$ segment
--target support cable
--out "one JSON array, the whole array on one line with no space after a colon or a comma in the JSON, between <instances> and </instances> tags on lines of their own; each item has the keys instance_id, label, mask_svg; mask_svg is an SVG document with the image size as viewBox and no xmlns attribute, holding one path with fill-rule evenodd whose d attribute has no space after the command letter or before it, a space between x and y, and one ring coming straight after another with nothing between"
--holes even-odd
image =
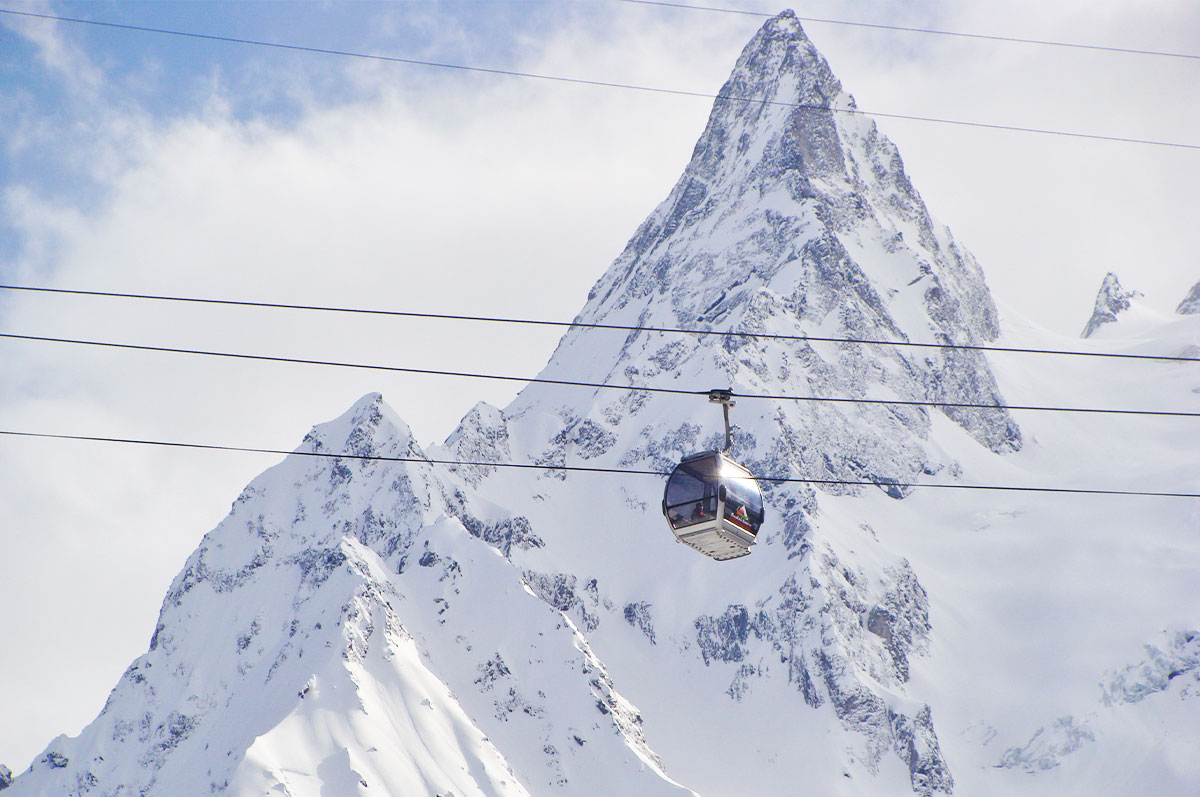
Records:
<instances>
[{"instance_id":1,"label":"support cable","mask_svg":"<svg viewBox=\"0 0 1200 797\"><path fill-rule=\"evenodd\" d=\"M1020 133L1040 134L1071 138L1192 150L1200 150L1200 144L1129 137L953 119L807 104L617 82L597 80L425 60L227 36L70 17L0 8L0 14L4 14L113 29L263 47L298 52L346 57L486 74L670 95L770 106L778 106L867 117L896 119Z\"/></svg>"},{"instance_id":2,"label":"support cable","mask_svg":"<svg viewBox=\"0 0 1200 797\"><path fill-rule=\"evenodd\" d=\"M69 295L212 305L369 315L421 319L492 323L671 334L685 334L731 338L899 347L904 348L1068 356L1176 362L1200 362L1200 357L1047 349L970 344L922 342L857 338L845 338L672 327L636 326L602 323L455 314L242 300L57 288L0 284L0 290Z\"/></svg>"},{"instance_id":3,"label":"support cable","mask_svg":"<svg viewBox=\"0 0 1200 797\"><path fill-rule=\"evenodd\" d=\"M491 467L533 470L597 473L667 477L669 472L646 469L631 469L599 467L475 461L358 454L238 446L146 439L49 433L13 430L0 430L0 436L23 438L113 443L183 449L251 453L315 458L455 466ZM1200 493L1082 488L1045 487L940 483L801 478L793 476L753 476L761 482L848 486L874 486L882 489L899 488L923 488L1045 493L1176 498L1200 498Z\"/></svg>"},{"instance_id":4,"label":"support cable","mask_svg":"<svg viewBox=\"0 0 1200 797\"><path fill-rule=\"evenodd\" d=\"M796 15L796 19L803 22L846 26L991 41L1087 50L1114 53L1200 60L1200 54L1098 45L1052 40L1035 39L929 28L913 27L837 19ZM735 8L693 5L662 0L616 0L617 2L677 9L722 13L763 18L772 18L777 14Z\"/></svg>"},{"instance_id":5,"label":"support cable","mask_svg":"<svg viewBox=\"0 0 1200 797\"><path fill-rule=\"evenodd\" d=\"M9 333L0 333L0 339L21 340L173 354L180 354L244 360L334 367L425 375L506 381L599 389L683 395L709 395L710 390L699 390L591 382L583 381L429 369L361 363L157 346ZM982 410L1023 411L1200 418L1200 412L1161 410L1136 410L1132 409L992 404L983 403L790 395L774 394L731 393L736 398L833 403Z\"/></svg>"}]
</instances>

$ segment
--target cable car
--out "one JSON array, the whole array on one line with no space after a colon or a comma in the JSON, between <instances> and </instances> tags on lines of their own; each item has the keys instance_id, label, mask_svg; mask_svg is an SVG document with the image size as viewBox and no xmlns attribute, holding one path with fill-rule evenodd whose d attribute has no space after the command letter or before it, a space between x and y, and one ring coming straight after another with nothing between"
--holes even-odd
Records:
<instances>
[{"instance_id":1,"label":"cable car","mask_svg":"<svg viewBox=\"0 0 1200 797\"><path fill-rule=\"evenodd\" d=\"M663 512L677 540L714 559L721 561L748 555L765 516L761 491L748 469L736 462L728 453L732 442L729 420L729 407L734 405L730 390L714 390L709 393L710 402L723 404L726 433L726 444L723 450L702 452L685 457L674 469L667 481L662 506Z\"/></svg>"}]
</instances>

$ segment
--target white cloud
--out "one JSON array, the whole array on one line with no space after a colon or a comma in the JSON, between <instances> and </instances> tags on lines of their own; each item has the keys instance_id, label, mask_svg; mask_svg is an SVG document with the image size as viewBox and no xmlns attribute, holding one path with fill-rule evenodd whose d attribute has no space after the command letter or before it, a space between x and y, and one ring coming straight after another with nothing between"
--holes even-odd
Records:
<instances>
[{"instance_id":1,"label":"white cloud","mask_svg":"<svg viewBox=\"0 0 1200 797\"><path fill-rule=\"evenodd\" d=\"M105 82L103 73L84 50L63 35L62 24L52 20L10 15L4 15L0 23L22 36L34 45L39 62L65 86L76 97L94 100ZM50 2L25 3L16 10L32 14L54 15L55 11Z\"/></svg>"}]
</instances>

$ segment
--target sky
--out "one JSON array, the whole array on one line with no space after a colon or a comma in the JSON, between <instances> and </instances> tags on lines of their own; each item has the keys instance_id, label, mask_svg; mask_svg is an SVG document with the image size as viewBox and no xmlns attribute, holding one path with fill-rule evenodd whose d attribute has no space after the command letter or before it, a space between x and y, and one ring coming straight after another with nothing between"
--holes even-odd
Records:
<instances>
[{"instance_id":1,"label":"sky","mask_svg":"<svg viewBox=\"0 0 1200 797\"><path fill-rule=\"evenodd\" d=\"M564 320L575 316L591 286L681 174L712 104L704 99L398 63L0 14L0 284ZM200 537L222 518L243 485L279 457L0 437L0 762L19 772L59 733L75 734L98 713L121 672L148 644L162 596ZM1033 329L1049 347L1075 348L1104 274L1112 270L1155 311L1168 315L1200 276L1199 150L880 118L931 210L978 257L1009 328ZM715 94L763 17L601 0L562 2L0 2L2 9L317 48ZM312 425L337 416L365 392L380 391L425 444L439 443L476 401L507 404L520 384L260 363L0 339L0 429L291 449ZM809 22L804 27L864 110L1200 145L1200 60L983 40ZM0 292L0 332L534 377L552 352L559 333L542 329ZM838 2L805 2L803 16L1179 53L1200 52L1200 7L1186 0ZM753 0L731 0L722 7L775 14L782 7Z\"/></svg>"}]
</instances>

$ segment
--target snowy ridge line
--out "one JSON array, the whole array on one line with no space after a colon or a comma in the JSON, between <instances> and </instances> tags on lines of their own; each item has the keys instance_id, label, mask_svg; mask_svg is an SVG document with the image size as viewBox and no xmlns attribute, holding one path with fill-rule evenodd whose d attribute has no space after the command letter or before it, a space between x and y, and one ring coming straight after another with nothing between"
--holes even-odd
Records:
<instances>
[{"instance_id":1,"label":"snowy ridge line","mask_svg":"<svg viewBox=\"0 0 1200 797\"><path fill-rule=\"evenodd\" d=\"M806 22L935 35L1024 44L1030 44L1126 54L1145 55L1200 60L1200 55L1194 54L1067 42L1054 40L1046 40L936 29L903 26L827 18L810 17L797 15L796 20ZM744 9L692 5L661 0L615 0L631 4L700 11L714 12L771 19L775 14Z\"/></svg>"},{"instance_id":2,"label":"snowy ridge line","mask_svg":"<svg viewBox=\"0 0 1200 797\"><path fill-rule=\"evenodd\" d=\"M365 53L221 35L135 25L6 9L0 9L0 13L59 22L89 25L114 29L272 48L298 52L337 56L504 76L542 80L567 84L612 88L766 106L779 106L860 116L898 119L1021 133L1029 133L1112 142L1196 150L1200 150L1200 144L1136 138L952 119L863 110L851 107L839 108L826 105L799 103L722 94L562 76Z\"/></svg>"},{"instance_id":3,"label":"snowy ridge line","mask_svg":"<svg viewBox=\"0 0 1200 797\"><path fill-rule=\"evenodd\" d=\"M474 461L307 451L113 437L48 433L0 429L0 436L128 444L200 450L269 454L318 458L460 466L579 472L667 477L670 471L528 463ZM799 477L754 475L754 479L761 482L851 486L873 486L885 489L897 487L1070 494L1200 499L1200 493L1126 490L1098 488L1033 487L1029 486L912 482L884 480L875 481L803 478Z\"/></svg>"},{"instance_id":4,"label":"snowy ridge line","mask_svg":"<svg viewBox=\"0 0 1200 797\"><path fill-rule=\"evenodd\" d=\"M556 379L442 370L253 354L111 342L6 333L0 333L0 339L7 339L80 345L153 352L296 364L359 369L450 377L512 381L562 386L682 395L709 395L710 389L698 390ZM1200 418L1200 412L1168 410L1144 410L1121 408L1066 407L1043 405L1017 405L919 400L864 398L741 393L730 391L732 397L784 401L857 404L1007 411L1011 410L1052 412Z\"/></svg>"},{"instance_id":5,"label":"snowy ridge line","mask_svg":"<svg viewBox=\"0 0 1200 797\"><path fill-rule=\"evenodd\" d=\"M1200 357L1178 356L994 346L972 344L938 343L747 332L674 327L632 326L601 323L454 314L288 303L72 289L0 284L1 290L217 305L342 313L456 321L464 321L622 331L704 335L721 337L865 345L1007 353L1089 357L1176 362L1200 362Z\"/></svg>"}]
</instances>

